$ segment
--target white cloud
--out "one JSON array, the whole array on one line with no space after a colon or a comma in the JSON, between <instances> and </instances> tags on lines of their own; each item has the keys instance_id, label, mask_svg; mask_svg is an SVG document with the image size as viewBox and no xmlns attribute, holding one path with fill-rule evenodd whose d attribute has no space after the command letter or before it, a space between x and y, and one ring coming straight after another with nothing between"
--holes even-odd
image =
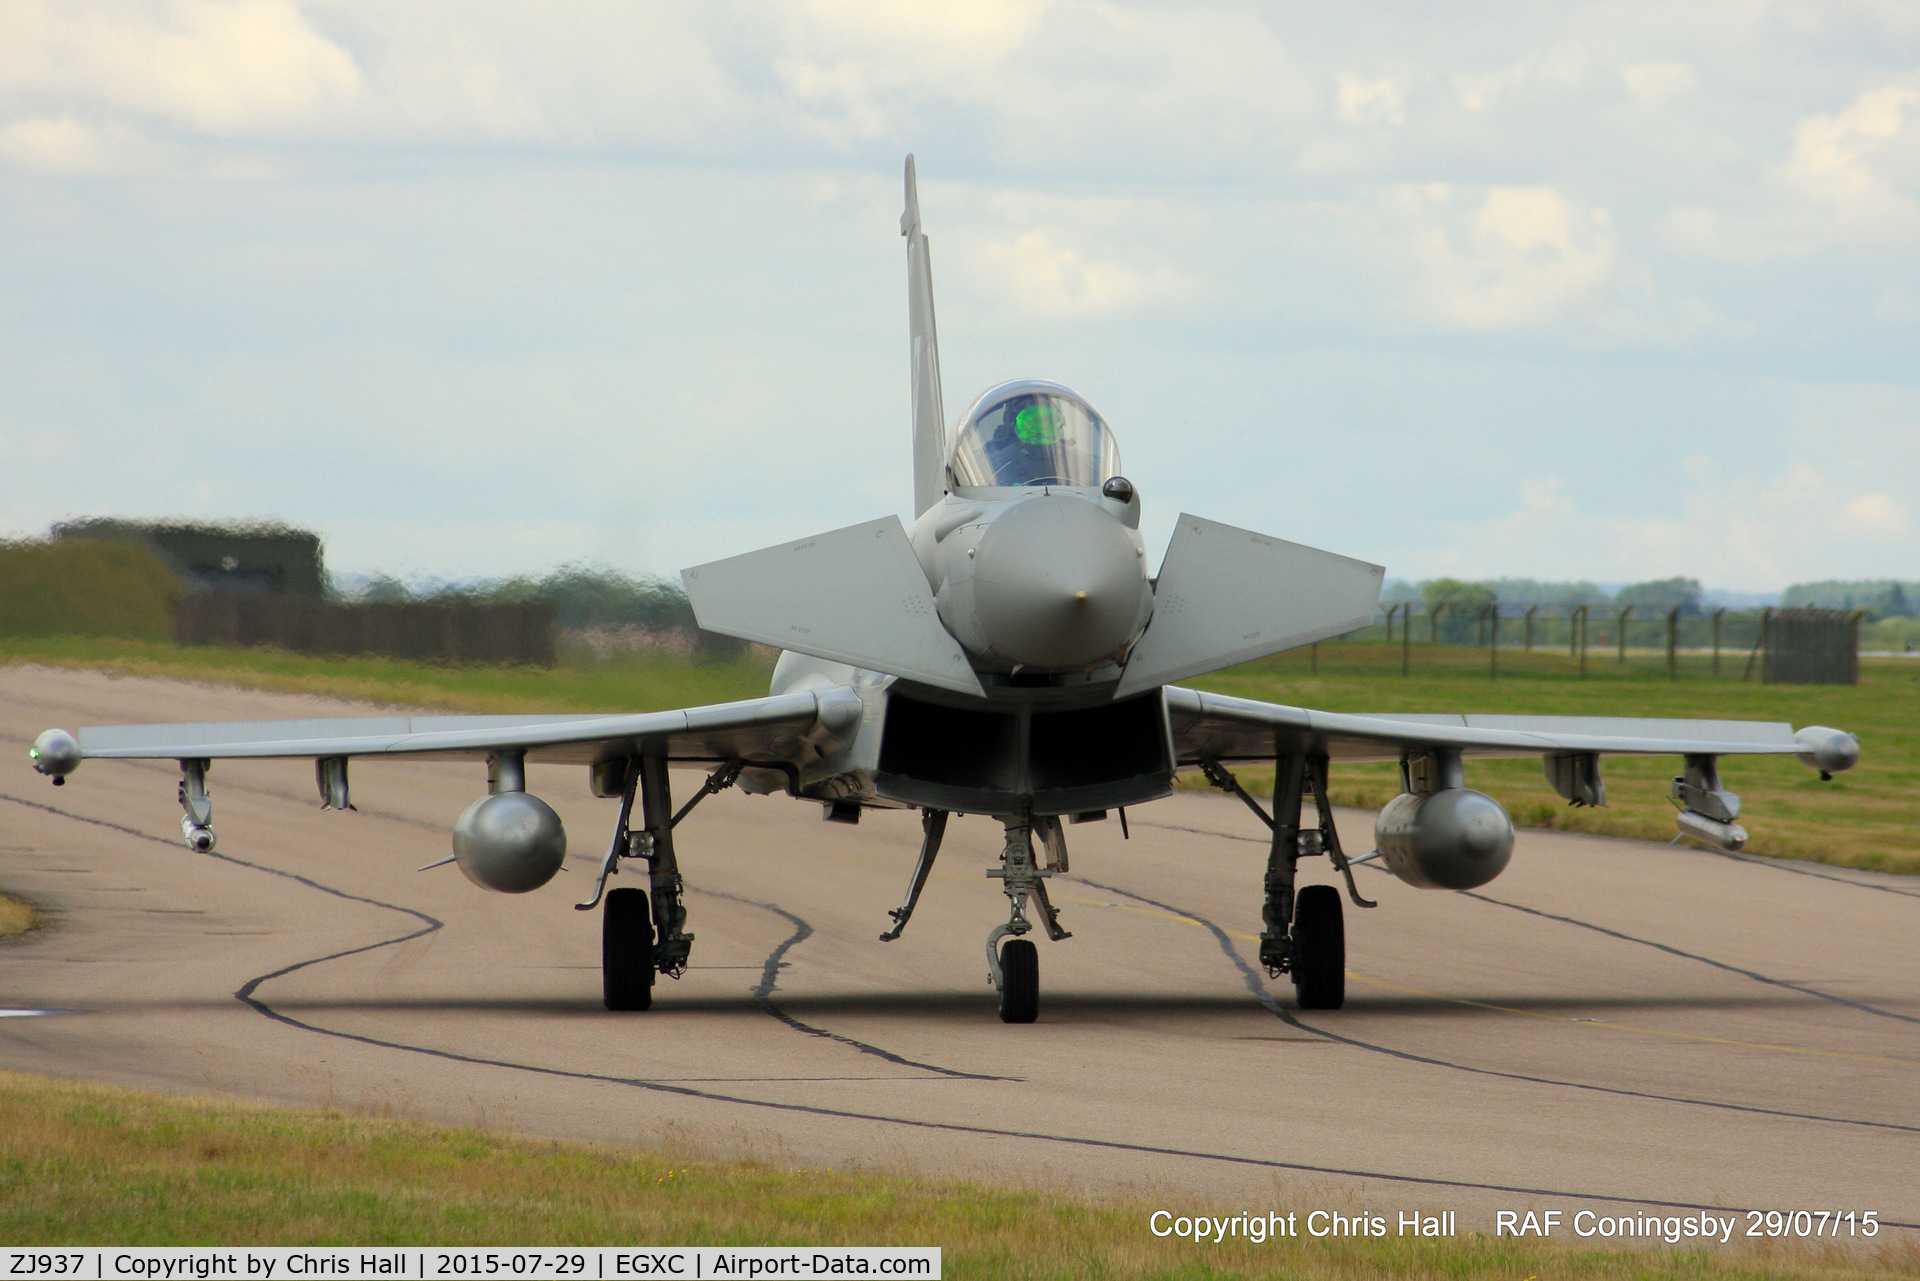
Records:
<instances>
[{"instance_id":1,"label":"white cloud","mask_svg":"<svg viewBox=\"0 0 1920 1281\"><path fill-rule=\"evenodd\" d=\"M1513 573L1556 579L1584 577L1600 581L1640 580L1682 574L1710 583L1764 591L1835 573L1834 565L1851 562L1858 577L1893 571L1909 521L1904 506L1882 491L1855 492L1809 464L1799 463L1769 478L1723 476L1714 461L1698 455L1680 464L1689 486L1669 510L1647 516L1610 515L1606 501L1581 501L1562 476L1537 477L1521 484L1518 505L1494 520L1460 527L1440 569L1419 568L1420 573L1451 572L1477 576Z\"/></svg>"},{"instance_id":2,"label":"white cloud","mask_svg":"<svg viewBox=\"0 0 1920 1281\"><path fill-rule=\"evenodd\" d=\"M1692 91L1697 82L1693 67L1685 62L1635 64L1621 68L1622 80L1629 94L1638 101L1651 105L1663 105Z\"/></svg>"},{"instance_id":3,"label":"white cloud","mask_svg":"<svg viewBox=\"0 0 1920 1281\"><path fill-rule=\"evenodd\" d=\"M1860 94L1843 110L1806 115L1796 125L1789 154L1761 187L1728 193L1731 212L1693 205L1672 209L1660 226L1669 243L1686 251L1731 262L1754 264L1777 258L1805 256L1833 246L1856 249L1920 242L1920 99L1920 89L1892 83Z\"/></svg>"},{"instance_id":4,"label":"white cloud","mask_svg":"<svg viewBox=\"0 0 1920 1281\"><path fill-rule=\"evenodd\" d=\"M591 539L579 503L660 511L633 562L662 568L805 532L906 491L886 443L901 411L899 161L917 151L935 254L952 403L1009 371L1063 376L1127 422L1130 461L1157 455L1153 514L1216 502L1247 524L1310 540L1321 527L1390 563L1451 556L1458 572L1502 573L1571 529L1608 557L1590 568L1529 564L1543 575L1848 573L1912 539L1918 500L1910 323L1920 314L1920 102L1914 5L1646 9L1609 0L1482 11L1390 4L1366 19L1216 1L986 0L909 6L875 0L534 3L530 0L0 0L0 264L9 288L0 370L18 484L0 498L0 525L82 510L271 504L293 519L464 525L490 509L548 531L484 546L520 566ZM1791 392L1861 380L1900 403L1897 411L1845 406L1818 432L1788 444ZM1513 531L1431 548L1450 507L1433 492L1505 495ZM1673 476L1673 440L1721 460L1720 477ZM26 446L42 428L70 445L36 462ZM219 396L222 364L265 371ZM372 534L356 545L374 566L390 550ZM1214 432L1245 465L1218 467ZM1701 559L1665 560L1667 536ZM1788 483L1803 459L1820 482Z\"/></svg>"},{"instance_id":5,"label":"white cloud","mask_svg":"<svg viewBox=\"0 0 1920 1281\"><path fill-rule=\"evenodd\" d=\"M1851 535L1881 541L1899 538L1905 534L1907 527L1907 515L1904 507L1885 493L1871 492L1842 503L1835 519L1836 528Z\"/></svg>"},{"instance_id":6,"label":"white cloud","mask_svg":"<svg viewBox=\"0 0 1920 1281\"><path fill-rule=\"evenodd\" d=\"M1453 83L1458 100L1467 110L1475 112L1487 111L1515 93L1534 88L1566 89L1580 82L1585 74L1586 54L1577 44L1563 43L1551 48L1533 51L1497 72L1478 74L1455 74Z\"/></svg>"},{"instance_id":7,"label":"white cloud","mask_svg":"<svg viewBox=\"0 0 1920 1281\"><path fill-rule=\"evenodd\" d=\"M1617 265L1615 239L1608 211L1580 205L1550 186L1487 188L1475 207L1470 194L1439 183L1403 193L1403 206L1420 222L1411 251L1420 269L1414 302L1422 312L1448 325L1473 330L1538 329L1593 300L1607 284Z\"/></svg>"},{"instance_id":8,"label":"white cloud","mask_svg":"<svg viewBox=\"0 0 1920 1281\"><path fill-rule=\"evenodd\" d=\"M347 51L316 33L292 0L178 0L150 6L67 0L17 0L0 10L0 91L16 99L45 99L128 110L218 136L242 136L312 119L323 109L351 97L362 86L359 72Z\"/></svg>"},{"instance_id":9,"label":"white cloud","mask_svg":"<svg viewBox=\"0 0 1920 1281\"><path fill-rule=\"evenodd\" d=\"M1889 85L1861 94L1848 108L1836 113L1811 117L1800 122L1786 172L1788 179L1808 196L1851 214L1871 213L1895 196L1889 184L1874 170L1873 159L1909 128L1920 102L1920 90L1900 85Z\"/></svg>"},{"instance_id":10,"label":"white cloud","mask_svg":"<svg viewBox=\"0 0 1920 1281\"><path fill-rule=\"evenodd\" d=\"M1336 76L1338 116L1341 120L1358 124L1399 126L1405 123L1405 94L1401 86L1392 79L1369 80L1349 75Z\"/></svg>"},{"instance_id":11,"label":"white cloud","mask_svg":"<svg viewBox=\"0 0 1920 1281\"><path fill-rule=\"evenodd\" d=\"M973 283L975 292L1007 299L1031 314L1055 317L1116 317L1158 305L1187 303L1200 292L1200 281L1165 264L1135 264L1112 258L1096 258L1057 242L1058 231L1036 226L1009 239L994 240L979 247L972 260L983 279Z\"/></svg>"},{"instance_id":12,"label":"white cloud","mask_svg":"<svg viewBox=\"0 0 1920 1281\"><path fill-rule=\"evenodd\" d=\"M125 131L105 129L84 123L69 115L28 117L0 125L0 156L24 168L55 174L96 174L125 169L132 139Z\"/></svg>"}]
</instances>

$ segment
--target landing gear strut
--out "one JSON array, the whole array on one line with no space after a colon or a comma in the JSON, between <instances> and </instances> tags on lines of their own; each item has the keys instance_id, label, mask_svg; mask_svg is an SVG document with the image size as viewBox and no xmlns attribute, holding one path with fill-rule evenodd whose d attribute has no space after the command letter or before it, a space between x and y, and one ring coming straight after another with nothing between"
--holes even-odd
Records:
<instances>
[{"instance_id":1,"label":"landing gear strut","mask_svg":"<svg viewBox=\"0 0 1920 1281\"><path fill-rule=\"evenodd\" d=\"M1299 1005L1305 1009L1338 1009L1344 1002L1344 917L1338 889L1320 884L1295 891L1298 859L1324 853L1345 879L1347 892L1357 906L1371 908L1377 905L1359 895L1349 861L1341 849L1328 794L1328 757L1277 752L1273 810L1270 816L1224 767L1210 757L1201 759L1201 767L1211 785L1241 798L1271 830L1272 838L1264 880L1263 925L1258 959L1271 978L1291 975ZM1301 803L1310 793L1315 803L1317 827L1304 830L1300 824Z\"/></svg>"},{"instance_id":2,"label":"landing gear strut","mask_svg":"<svg viewBox=\"0 0 1920 1281\"><path fill-rule=\"evenodd\" d=\"M212 851L217 839L213 828L211 799L205 781L210 762L204 759L181 759L179 763L182 773L178 794L183 811L181 830L187 846L196 852L204 853Z\"/></svg>"},{"instance_id":3,"label":"landing gear strut","mask_svg":"<svg viewBox=\"0 0 1920 1281\"><path fill-rule=\"evenodd\" d=\"M1030 1023L1036 1020L1038 1007L1038 950L1024 936L1033 928L1025 913L1029 897L1036 905L1050 940L1059 941L1072 936L1060 924L1045 887L1045 878L1067 870L1066 848L1058 817L1020 814L1003 818L1006 836L1001 868L989 869L986 875L1001 879L1010 903L1010 920L989 933L986 947L991 980L1001 993L1000 1018L1006 1023ZM1033 842L1037 835L1049 856L1046 865L1035 864Z\"/></svg>"},{"instance_id":4,"label":"landing gear strut","mask_svg":"<svg viewBox=\"0 0 1920 1281\"><path fill-rule=\"evenodd\" d=\"M694 796L676 814L672 808L666 757L653 751L626 763L619 814L612 841L589 898L575 907L587 911L603 903L603 986L605 1006L612 1010L644 1010L650 1008L656 972L676 979L684 973L695 936L685 931L684 883L676 862L672 830L702 799L732 785L744 766L737 760L716 769ZM618 872L621 859L640 859L648 862L650 893L636 887L605 891L607 879ZM629 826L637 794L640 804L642 829L634 832Z\"/></svg>"},{"instance_id":5,"label":"landing gear strut","mask_svg":"<svg viewBox=\"0 0 1920 1281\"><path fill-rule=\"evenodd\" d=\"M891 928L879 936L880 941L893 941L901 936L913 913L939 851L949 817L949 811L928 808L922 814L923 842L909 887L900 908L890 910L889 914L895 922Z\"/></svg>"}]
</instances>

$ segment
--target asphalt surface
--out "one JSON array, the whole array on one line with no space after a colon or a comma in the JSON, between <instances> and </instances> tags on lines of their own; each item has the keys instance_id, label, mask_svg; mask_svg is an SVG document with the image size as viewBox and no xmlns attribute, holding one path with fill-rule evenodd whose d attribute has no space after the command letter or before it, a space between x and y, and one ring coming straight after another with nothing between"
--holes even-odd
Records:
<instances>
[{"instance_id":1,"label":"asphalt surface","mask_svg":"<svg viewBox=\"0 0 1920 1281\"><path fill-rule=\"evenodd\" d=\"M1348 909L1349 1003L1339 1012L1305 1013L1255 966L1264 844L1256 819L1227 799L1188 794L1132 811L1130 841L1114 821L1068 828L1074 874L1053 884L1071 940L1041 946L1041 1019L1031 1027L999 1024L982 948L1006 901L988 877L1001 837L991 819L956 819L917 916L901 941L878 943L911 869L920 829L913 813L872 813L858 826L823 823L817 805L729 792L705 802L677 832L695 934L692 969L645 1013L611 1014L599 1005L598 915L576 911L615 815L576 768L532 767L529 787L559 809L571 834L570 873L526 897L487 894L450 867L413 870L446 854L451 821L485 787L482 765L356 761L353 813L320 812L309 762L218 762L210 774L219 849L197 856L180 842L172 763L90 762L58 790L27 769L24 748L46 726L338 714L364 710L328 700L17 667L0 678L0 884L53 912L53 927L0 945L0 1006L68 1012L0 1019L0 1067L177 1091L207 1090L619 1143L659 1144L806 1166L858 1166L1141 1195L1185 1212L1456 1209L1463 1229L1488 1230L1495 1209L1591 1208L1613 1216L1684 1206L1876 1212L1884 1223L1920 1222L1920 883L1868 873L1622 841L1522 832L1509 872L1481 892L1420 892L1364 867L1361 886L1378 910ZM1370 815L1341 813L1350 848L1370 848ZM1322 859L1308 861L1305 881L1333 880ZM700 775L675 771L683 797Z\"/></svg>"}]
</instances>

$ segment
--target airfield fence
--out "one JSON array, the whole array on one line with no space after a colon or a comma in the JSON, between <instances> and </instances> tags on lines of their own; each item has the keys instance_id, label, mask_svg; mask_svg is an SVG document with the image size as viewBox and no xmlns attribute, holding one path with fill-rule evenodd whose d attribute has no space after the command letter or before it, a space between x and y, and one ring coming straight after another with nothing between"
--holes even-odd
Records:
<instances>
[{"instance_id":1,"label":"airfield fence","mask_svg":"<svg viewBox=\"0 0 1920 1281\"><path fill-rule=\"evenodd\" d=\"M1661 664L1671 679L1694 674L1778 683L1857 684L1860 611L1771 608L1747 611L1591 603L1570 606L1477 604L1464 606L1402 602L1382 604L1370 626L1340 639L1398 645L1403 674L1411 674L1425 655L1444 648L1452 655L1468 645L1485 652L1488 676L1499 676L1503 656L1510 666L1533 654L1564 653L1577 678L1604 663L1624 666ZM1309 661L1317 666L1320 646L1314 646Z\"/></svg>"},{"instance_id":2,"label":"airfield fence","mask_svg":"<svg viewBox=\"0 0 1920 1281\"><path fill-rule=\"evenodd\" d=\"M551 666L556 662L555 606L546 602L479 604L467 602L380 602L342 603L299 597L214 591L194 593L181 599L174 611L174 639L182 645L273 646L315 656L371 654L416 661Z\"/></svg>"}]
</instances>

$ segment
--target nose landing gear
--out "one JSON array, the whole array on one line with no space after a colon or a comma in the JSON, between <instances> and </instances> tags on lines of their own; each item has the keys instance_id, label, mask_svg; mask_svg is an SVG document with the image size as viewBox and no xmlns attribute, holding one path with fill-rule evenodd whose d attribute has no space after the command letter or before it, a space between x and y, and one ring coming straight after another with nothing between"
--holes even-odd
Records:
<instances>
[{"instance_id":1,"label":"nose landing gear","mask_svg":"<svg viewBox=\"0 0 1920 1281\"><path fill-rule=\"evenodd\" d=\"M1025 913L1029 897L1036 905L1050 940L1059 941L1072 936L1060 924L1045 887L1045 878L1067 870L1066 846L1058 817L1021 814L1003 818L1006 835L1001 867L988 870L987 876L1003 880L1003 889L1010 901L1010 920L989 933L986 944L990 980L1001 993L1000 1018L1005 1023L1034 1023L1038 1010L1038 955L1033 943L1023 937L1033 928ZM1036 865L1032 840L1038 835L1049 856L1046 865Z\"/></svg>"}]
</instances>

